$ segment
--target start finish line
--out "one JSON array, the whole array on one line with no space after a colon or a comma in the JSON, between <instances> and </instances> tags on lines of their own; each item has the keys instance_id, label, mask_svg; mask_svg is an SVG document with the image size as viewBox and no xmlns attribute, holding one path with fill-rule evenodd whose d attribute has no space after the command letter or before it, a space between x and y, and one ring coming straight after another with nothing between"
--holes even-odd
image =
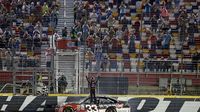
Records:
<instances>
[{"instance_id":1,"label":"start finish line","mask_svg":"<svg viewBox=\"0 0 200 112\"><path fill-rule=\"evenodd\" d=\"M109 96L115 98L119 100L129 101L128 102L131 108L131 112L200 112L200 97L196 96L196 97L184 97L156 96ZM32 112L39 111L43 111L54 112L56 105L61 104L64 102L68 102L74 100L72 99L77 100L86 97L86 96L82 95L84 96L78 95L80 96L50 96L46 97L42 96L0 96L0 111L9 111L7 112L15 111Z\"/></svg>"}]
</instances>

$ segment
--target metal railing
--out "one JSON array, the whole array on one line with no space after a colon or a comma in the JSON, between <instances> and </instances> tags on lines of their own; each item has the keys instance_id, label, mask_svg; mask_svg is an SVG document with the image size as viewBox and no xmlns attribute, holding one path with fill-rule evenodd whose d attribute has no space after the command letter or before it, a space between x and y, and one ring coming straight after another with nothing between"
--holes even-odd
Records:
<instances>
[{"instance_id":1,"label":"metal railing","mask_svg":"<svg viewBox=\"0 0 200 112\"><path fill-rule=\"evenodd\" d=\"M134 72L153 73L159 73L157 72L164 73L189 73L200 74L200 62L196 61L198 62L183 60L158 60L152 59L146 60L148 59L141 59L139 62L138 59L122 59L124 60L116 59L108 59L106 60L97 60L99 61L93 60L86 60L85 67L86 70L90 72Z\"/></svg>"}]
</instances>

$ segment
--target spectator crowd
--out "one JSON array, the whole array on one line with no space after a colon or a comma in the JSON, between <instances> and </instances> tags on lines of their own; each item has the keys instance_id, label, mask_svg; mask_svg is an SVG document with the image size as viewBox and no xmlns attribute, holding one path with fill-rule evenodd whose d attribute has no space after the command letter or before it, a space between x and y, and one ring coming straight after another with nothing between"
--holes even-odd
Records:
<instances>
[{"instance_id":1,"label":"spectator crowd","mask_svg":"<svg viewBox=\"0 0 200 112\"><path fill-rule=\"evenodd\" d=\"M59 4L58 1L54 0L0 0L0 38L1 60L1 69L6 66L7 67L12 67L5 63L9 63L9 62L5 60L13 60L9 57L15 57L19 58L19 66L31 67L38 66L39 65L38 60L39 55L41 52L41 45L43 40L48 40L47 35L52 32L52 30L56 28L57 23L58 19ZM33 61L36 60L38 61Z\"/></svg>"},{"instance_id":2,"label":"spectator crowd","mask_svg":"<svg viewBox=\"0 0 200 112\"><path fill-rule=\"evenodd\" d=\"M43 41L48 39L47 35L54 33L59 38L68 38L79 41L74 45L86 47L85 55L86 61L86 68L90 70L100 71L105 71L113 69L119 70L122 67L131 71L134 68L140 68L146 71L166 71L180 69L188 70L189 69L193 71L198 68L200 41L200 34L199 30L200 22L200 9L199 11L200 2L195 0L110 0L106 1L96 0L74 0L74 25L70 30L65 27L62 30L62 35L60 35L55 31L58 21L59 2L55 0L0 0L0 32L1 64L1 69L10 64L4 58L8 59L8 57L18 56L20 59L20 66L39 66L38 62L41 51L41 46ZM36 60L36 63L28 64L29 61L22 62L25 60L32 60L32 59ZM181 64L180 60L185 62ZM96 67L92 68L94 63ZM22 53L26 51L25 55Z\"/></svg>"},{"instance_id":3,"label":"spectator crowd","mask_svg":"<svg viewBox=\"0 0 200 112\"><path fill-rule=\"evenodd\" d=\"M197 63L192 63L193 59L193 55L200 53L199 49L200 47L200 33L199 35L200 12L199 8L200 2L193 0L122 0L107 0L109 1L91 0L88 1L84 0L80 1L76 0L74 3L75 20L74 21L75 25L72 29L74 38L80 41L78 45L84 45L87 47L86 56L86 68L91 67L94 61L96 64L94 71L104 70L107 68L113 69L111 68L119 69L119 61L125 70L127 68L131 70L133 63L132 59L135 59L141 58L141 63L136 66L140 65L144 71L153 71L152 69L159 71L167 71L170 69L174 70L178 65L178 69L183 68L187 70L196 70L197 66ZM180 59L187 60L181 65ZM140 63L137 59L135 63ZM157 66L151 66L152 63Z\"/></svg>"}]
</instances>

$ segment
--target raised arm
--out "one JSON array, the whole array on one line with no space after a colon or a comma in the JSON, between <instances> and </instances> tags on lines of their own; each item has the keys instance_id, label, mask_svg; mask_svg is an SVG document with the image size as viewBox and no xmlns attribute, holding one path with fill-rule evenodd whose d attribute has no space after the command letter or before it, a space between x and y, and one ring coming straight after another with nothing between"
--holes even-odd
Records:
<instances>
[{"instance_id":1,"label":"raised arm","mask_svg":"<svg viewBox=\"0 0 200 112\"><path fill-rule=\"evenodd\" d=\"M90 81L87 75L86 78L88 82L89 84L90 82Z\"/></svg>"},{"instance_id":2,"label":"raised arm","mask_svg":"<svg viewBox=\"0 0 200 112\"><path fill-rule=\"evenodd\" d=\"M99 80L99 75L96 79L95 83L97 83Z\"/></svg>"}]
</instances>

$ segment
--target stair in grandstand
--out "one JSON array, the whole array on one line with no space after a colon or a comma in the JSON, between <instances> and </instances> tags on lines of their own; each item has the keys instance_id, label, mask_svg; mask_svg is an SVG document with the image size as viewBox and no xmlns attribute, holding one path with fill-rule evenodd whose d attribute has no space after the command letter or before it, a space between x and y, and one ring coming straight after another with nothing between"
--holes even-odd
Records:
<instances>
[{"instance_id":1,"label":"stair in grandstand","mask_svg":"<svg viewBox=\"0 0 200 112\"><path fill-rule=\"evenodd\" d=\"M64 21L65 23L64 16L64 9L65 5L64 4L64 0L60 0L60 6L61 4L59 11L58 19L58 23L56 29L59 35L61 35L62 31L62 29L64 26Z\"/></svg>"},{"instance_id":2,"label":"stair in grandstand","mask_svg":"<svg viewBox=\"0 0 200 112\"><path fill-rule=\"evenodd\" d=\"M42 44L41 47L41 62L40 66L45 68L46 66L46 60L45 51L48 47L48 44Z\"/></svg>"},{"instance_id":3,"label":"stair in grandstand","mask_svg":"<svg viewBox=\"0 0 200 112\"><path fill-rule=\"evenodd\" d=\"M55 66L57 70L58 71L60 71L57 74L59 78L61 76L59 75L63 75L67 78L68 86L67 84L67 89L68 93L70 90L70 92L74 90L75 89L76 73L76 56L71 53L71 56L70 54L60 53L59 53L55 59L55 61L54 59L56 65Z\"/></svg>"},{"instance_id":4,"label":"stair in grandstand","mask_svg":"<svg viewBox=\"0 0 200 112\"><path fill-rule=\"evenodd\" d=\"M66 15L65 17L67 29L69 30L73 27L74 23L74 0L66 0L66 10L65 8L66 12L65 16Z\"/></svg>"},{"instance_id":5,"label":"stair in grandstand","mask_svg":"<svg viewBox=\"0 0 200 112\"><path fill-rule=\"evenodd\" d=\"M56 29L59 35L63 34L62 33L62 29L65 27L63 26L67 26L68 31L70 31L71 27L73 27L74 23L74 11L73 2L75 1L71 0L60 0L61 7L59 11L58 20L57 28Z\"/></svg>"}]
</instances>

